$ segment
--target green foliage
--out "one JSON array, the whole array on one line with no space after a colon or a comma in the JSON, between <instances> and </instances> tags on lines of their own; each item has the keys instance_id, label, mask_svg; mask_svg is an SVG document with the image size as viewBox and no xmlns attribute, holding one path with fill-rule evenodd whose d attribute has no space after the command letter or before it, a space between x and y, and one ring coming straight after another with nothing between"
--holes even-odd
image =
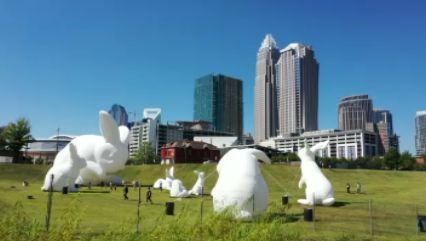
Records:
<instances>
[{"instance_id":1,"label":"green foliage","mask_svg":"<svg viewBox=\"0 0 426 241\"><path fill-rule=\"evenodd\" d=\"M400 169L403 170L413 170L415 167L416 161L414 157L407 151L404 151L400 156Z\"/></svg>"},{"instance_id":2,"label":"green foliage","mask_svg":"<svg viewBox=\"0 0 426 241\"><path fill-rule=\"evenodd\" d=\"M399 167L401 163L400 155L396 149L394 148L390 148L390 149L384 156L384 163L388 169L394 169L396 170L400 168Z\"/></svg>"},{"instance_id":3,"label":"green foliage","mask_svg":"<svg viewBox=\"0 0 426 241\"><path fill-rule=\"evenodd\" d=\"M289 162L300 161L300 159L297 155L296 153L288 152L290 153L285 153L272 156L271 158L272 162Z\"/></svg>"},{"instance_id":4,"label":"green foliage","mask_svg":"<svg viewBox=\"0 0 426 241\"><path fill-rule=\"evenodd\" d=\"M24 118L20 118L14 123L9 123L4 129L1 133L0 141L3 146L3 149L15 152L15 161L19 161L20 155L20 150L26 145L32 141L33 139L30 133L31 131L30 121Z\"/></svg>"},{"instance_id":5,"label":"green foliage","mask_svg":"<svg viewBox=\"0 0 426 241\"><path fill-rule=\"evenodd\" d=\"M154 163L158 161L158 157L156 156L154 151L149 142L143 142L139 148L139 149L136 155L132 158L129 161L130 164L138 165L143 164L150 164Z\"/></svg>"}]
</instances>

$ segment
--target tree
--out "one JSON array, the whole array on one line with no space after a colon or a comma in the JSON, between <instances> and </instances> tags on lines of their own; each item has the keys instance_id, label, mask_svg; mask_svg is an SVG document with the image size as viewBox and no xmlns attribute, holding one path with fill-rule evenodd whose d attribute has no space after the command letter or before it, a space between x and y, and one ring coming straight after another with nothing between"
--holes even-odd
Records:
<instances>
[{"instance_id":1,"label":"tree","mask_svg":"<svg viewBox=\"0 0 426 241\"><path fill-rule=\"evenodd\" d=\"M416 162L415 158L407 151L405 151L401 154L400 158L401 168L403 170L413 170L415 166Z\"/></svg>"},{"instance_id":2,"label":"tree","mask_svg":"<svg viewBox=\"0 0 426 241\"><path fill-rule=\"evenodd\" d=\"M390 148L388 152L384 155L384 164L390 169L395 169L395 170L399 169L400 163L401 162L400 155L396 149L394 148Z\"/></svg>"},{"instance_id":3,"label":"tree","mask_svg":"<svg viewBox=\"0 0 426 241\"><path fill-rule=\"evenodd\" d=\"M30 133L31 131L30 121L24 118L20 118L14 123L10 123L6 126L2 132L0 137L4 142L4 149L14 152L15 156L15 161L20 161L21 156L20 154L20 150L29 143L33 140L33 138Z\"/></svg>"},{"instance_id":4,"label":"tree","mask_svg":"<svg viewBox=\"0 0 426 241\"><path fill-rule=\"evenodd\" d=\"M3 137L3 134L2 134L5 128L6 127L0 127L0 151L3 150L7 149L6 148L6 143Z\"/></svg>"},{"instance_id":5,"label":"tree","mask_svg":"<svg viewBox=\"0 0 426 241\"><path fill-rule=\"evenodd\" d=\"M149 142L143 142L140 146L138 151L136 155L130 160L132 164L146 164L155 162L157 158L152 147L151 146Z\"/></svg>"}]
</instances>

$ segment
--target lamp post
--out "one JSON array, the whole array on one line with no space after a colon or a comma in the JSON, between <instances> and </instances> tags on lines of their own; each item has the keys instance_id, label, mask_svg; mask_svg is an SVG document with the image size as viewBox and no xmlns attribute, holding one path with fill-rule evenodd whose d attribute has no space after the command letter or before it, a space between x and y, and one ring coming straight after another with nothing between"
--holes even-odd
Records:
<instances>
[{"instance_id":1,"label":"lamp post","mask_svg":"<svg viewBox=\"0 0 426 241\"><path fill-rule=\"evenodd\" d=\"M60 129L58 126L57 130L56 145L56 155L59 151L59 133Z\"/></svg>"}]
</instances>

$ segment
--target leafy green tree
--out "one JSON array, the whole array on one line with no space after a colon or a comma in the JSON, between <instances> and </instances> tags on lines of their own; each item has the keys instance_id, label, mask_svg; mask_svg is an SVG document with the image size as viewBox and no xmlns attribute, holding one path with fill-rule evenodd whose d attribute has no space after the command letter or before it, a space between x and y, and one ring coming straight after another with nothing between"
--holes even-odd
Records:
<instances>
[{"instance_id":1,"label":"leafy green tree","mask_svg":"<svg viewBox=\"0 0 426 241\"><path fill-rule=\"evenodd\" d=\"M14 152L15 156L15 161L20 161L22 154L21 156L20 150L29 143L33 140L33 138L30 133L31 133L31 128L29 120L24 118L20 118L14 123L9 123L4 129L1 133L1 138L4 143L4 149Z\"/></svg>"},{"instance_id":2,"label":"leafy green tree","mask_svg":"<svg viewBox=\"0 0 426 241\"><path fill-rule=\"evenodd\" d=\"M154 163L158 158L155 154L155 153L149 142L143 142L140 146L138 151L137 154L129 161L133 164L139 165L141 164L145 164Z\"/></svg>"},{"instance_id":3,"label":"leafy green tree","mask_svg":"<svg viewBox=\"0 0 426 241\"><path fill-rule=\"evenodd\" d=\"M401 162L400 155L396 149L394 148L390 148L388 152L384 155L384 163L387 168L391 169L395 169L395 170L399 169Z\"/></svg>"},{"instance_id":4,"label":"leafy green tree","mask_svg":"<svg viewBox=\"0 0 426 241\"><path fill-rule=\"evenodd\" d=\"M6 148L6 143L3 137L3 133L2 135L4 129L6 128L4 127L0 127L0 150L5 150Z\"/></svg>"},{"instance_id":5,"label":"leafy green tree","mask_svg":"<svg viewBox=\"0 0 426 241\"><path fill-rule=\"evenodd\" d=\"M413 170L415 167L416 161L414 157L407 151L405 151L401 154L400 158L401 168L403 170Z\"/></svg>"}]
</instances>

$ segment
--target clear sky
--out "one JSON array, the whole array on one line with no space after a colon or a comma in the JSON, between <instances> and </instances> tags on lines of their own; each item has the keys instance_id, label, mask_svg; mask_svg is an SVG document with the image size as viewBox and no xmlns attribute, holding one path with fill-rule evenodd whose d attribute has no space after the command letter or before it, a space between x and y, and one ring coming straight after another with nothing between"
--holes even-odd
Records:
<instances>
[{"instance_id":1,"label":"clear sky","mask_svg":"<svg viewBox=\"0 0 426 241\"><path fill-rule=\"evenodd\" d=\"M265 34L271 33L281 48L294 41L312 45L320 66L319 125L321 129L337 128L337 104L344 95L368 94L372 98L374 107L389 109L393 115L395 132L400 136L401 150L414 151L415 111L426 109L426 1L358 0L333 1L323 0L285 1L220 0L208 1L166 1L162 0L142 1L75 0L71 1L42 0L14 1L0 0L0 126L22 117L30 118L34 137L47 137L55 134L58 127L66 134L98 134L98 110L108 110L114 102L122 105L139 119L144 108L153 107L162 108L162 121L191 120L193 115L193 86L196 78L209 73L220 73L242 79L244 88L244 132L253 132L253 101L256 54Z\"/></svg>"}]
</instances>

